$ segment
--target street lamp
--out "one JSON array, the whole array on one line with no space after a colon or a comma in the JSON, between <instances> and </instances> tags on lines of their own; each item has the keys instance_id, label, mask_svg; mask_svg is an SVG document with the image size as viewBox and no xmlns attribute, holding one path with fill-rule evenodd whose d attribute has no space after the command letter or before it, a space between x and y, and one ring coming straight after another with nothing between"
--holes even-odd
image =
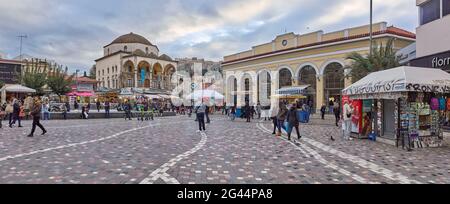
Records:
<instances>
[{"instance_id":1,"label":"street lamp","mask_svg":"<svg viewBox=\"0 0 450 204\"><path fill-rule=\"evenodd\" d=\"M373 55L372 54L373 38L373 0L370 0L370 43L369 56Z\"/></svg>"}]
</instances>

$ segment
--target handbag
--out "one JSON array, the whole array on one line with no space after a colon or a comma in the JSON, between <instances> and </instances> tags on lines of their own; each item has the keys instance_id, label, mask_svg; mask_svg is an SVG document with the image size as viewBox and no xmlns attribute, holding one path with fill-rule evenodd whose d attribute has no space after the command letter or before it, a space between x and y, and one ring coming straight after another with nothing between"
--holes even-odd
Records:
<instances>
[{"instance_id":1,"label":"handbag","mask_svg":"<svg viewBox=\"0 0 450 204\"><path fill-rule=\"evenodd\" d=\"M8 113L13 113L13 109L14 111L12 104L11 106L10 104L6 106L5 112Z\"/></svg>"}]
</instances>

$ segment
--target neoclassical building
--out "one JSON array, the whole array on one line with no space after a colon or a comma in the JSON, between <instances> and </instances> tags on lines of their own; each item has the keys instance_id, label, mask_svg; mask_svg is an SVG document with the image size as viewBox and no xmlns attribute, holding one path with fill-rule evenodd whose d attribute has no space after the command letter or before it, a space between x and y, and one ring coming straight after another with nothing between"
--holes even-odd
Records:
<instances>
[{"instance_id":1,"label":"neoclassical building","mask_svg":"<svg viewBox=\"0 0 450 204\"><path fill-rule=\"evenodd\" d=\"M351 79L344 77L345 69L349 63L346 59L347 55L353 52L368 54L370 45L369 34L370 25L359 26L329 33L319 31L300 35L292 33L287 33L276 37L273 41L260 45L256 45L250 50L226 56L222 65L226 87L226 96L227 104L243 105L247 101L254 105L258 100L262 103L273 105L277 102L270 99L282 88L309 86L305 94L312 102L317 110L330 99L339 99L342 89L351 84ZM375 42L385 44L391 38L395 38L394 45L396 51L415 42L415 34L393 26L388 27L386 22L373 24L373 38Z\"/></svg>"},{"instance_id":2,"label":"neoclassical building","mask_svg":"<svg viewBox=\"0 0 450 204\"><path fill-rule=\"evenodd\" d=\"M170 90L174 88L171 82L171 75L176 72L177 62L164 54L160 55L158 47L143 37L134 33L130 33L119 37L104 47L104 56L96 60L96 79L100 82L99 87L104 87L112 89L131 88L136 88L162 90Z\"/></svg>"}]
</instances>

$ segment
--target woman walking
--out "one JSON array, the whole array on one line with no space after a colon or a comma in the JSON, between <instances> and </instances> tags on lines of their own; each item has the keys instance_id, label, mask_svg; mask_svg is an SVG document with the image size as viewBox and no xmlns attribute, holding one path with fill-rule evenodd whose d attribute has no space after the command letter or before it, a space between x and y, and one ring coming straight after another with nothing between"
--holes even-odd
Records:
<instances>
[{"instance_id":1,"label":"woman walking","mask_svg":"<svg viewBox=\"0 0 450 204\"><path fill-rule=\"evenodd\" d=\"M277 116L278 124L278 132L277 136L281 136L282 134L282 128L285 129L284 124L284 120L285 122L288 111L287 107L282 103L280 105L280 110Z\"/></svg>"},{"instance_id":2,"label":"woman walking","mask_svg":"<svg viewBox=\"0 0 450 204\"><path fill-rule=\"evenodd\" d=\"M43 126L40 122L41 111L42 107L41 103L38 97L35 97L34 99L34 103L33 105L30 113L33 118L32 128L31 133L27 136L29 137L33 137L36 127L37 125L42 131L42 135L45 135L47 132Z\"/></svg>"},{"instance_id":3,"label":"woman walking","mask_svg":"<svg viewBox=\"0 0 450 204\"><path fill-rule=\"evenodd\" d=\"M295 128L298 138L299 141L301 138L299 131L299 122L297 114L297 108L296 104L293 104L289 111L288 111L287 115L287 119L289 127L287 127L288 131L287 130L288 136L288 140L291 140L291 134L294 128Z\"/></svg>"}]
</instances>

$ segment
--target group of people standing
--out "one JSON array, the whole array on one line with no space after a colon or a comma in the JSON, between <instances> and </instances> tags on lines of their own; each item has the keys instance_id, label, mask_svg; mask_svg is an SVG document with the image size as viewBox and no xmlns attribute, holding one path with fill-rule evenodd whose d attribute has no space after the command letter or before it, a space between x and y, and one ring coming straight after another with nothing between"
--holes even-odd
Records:
<instances>
[{"instance_id":1,"label":"group of people standing","mask_svg":"<svg viewBox=\"0 0 450 204\"><path fill-rule=\"evenodd\" d=\"M39 127L42 131L42 135L45 135L47 132L43 125L40 122L43 106L44 106L41 101L39 97L34 97L34 99L30 96L22 100L14 98L11 99L9 103L6 103L0 106L0 128L2 128L2 121L6 118L4 117L9 117L9 127L12 128L17 121L19 128L23 127L21 124L21 119L31 116L33 119L31 133L27 136L33 138L36 127Z\"/></svg>"}]
</instances>

